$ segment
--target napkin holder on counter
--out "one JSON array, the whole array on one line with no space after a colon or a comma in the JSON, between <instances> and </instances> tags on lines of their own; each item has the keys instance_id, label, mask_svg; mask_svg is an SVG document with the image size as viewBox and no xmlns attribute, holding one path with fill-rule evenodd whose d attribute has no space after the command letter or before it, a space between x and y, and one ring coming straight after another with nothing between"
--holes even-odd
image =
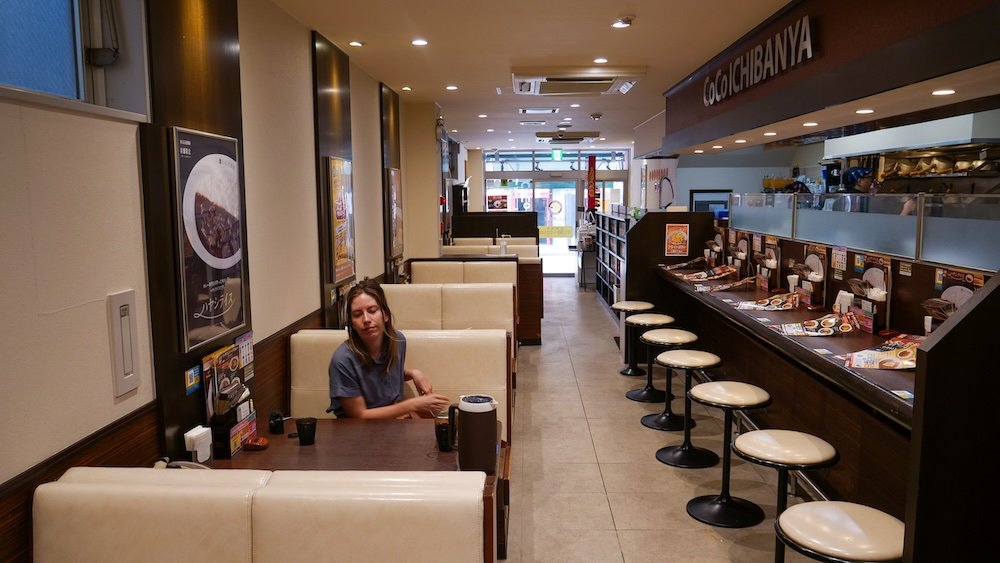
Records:
<instances>
[{"instance_id":1,"label":"napkin holder on counter","mask_svg":"<svg viewBox=\"0 0 1000 563\"><path fill-rule=\"evenodd\" d=\"M852 301L847 310L854 313L861 325L861 330L874 335L886 328L885 321L886 313L885 308L888 295L884 290L876 290L866 281L851 278L848 282L854 294L842 291L839 293L851 296Z\"/></svg>"},{"instance_id":2,"label":"napkin holder on counter","mask_svg":"<svg viewBox=\"0 0 1000 563\"><path fill-rule=\"evenodd\" d=\"M799 276L799 284L798 288L790 289L799 293L801 301L806 308L811 311L822 310L825 306L825 280L822 272L814 271L807 265L803 263L793 263L789 269ZM846 307L843 312L847 312ZM834 309L836 312L836 304Z\"/></svg>"},{"instance_id":3,"label":"napkin holder on counter","mask_svg":"<svg viewBox=\"0 0 1000 563\"><path fill-rule=\"evenodd\" d=\"M212 448L212 437L211 428L199 425L184 434L185 446L186 451L191 451L192 461L200 463L204 463L211 458Z\"/></svg>"}]
</instances>

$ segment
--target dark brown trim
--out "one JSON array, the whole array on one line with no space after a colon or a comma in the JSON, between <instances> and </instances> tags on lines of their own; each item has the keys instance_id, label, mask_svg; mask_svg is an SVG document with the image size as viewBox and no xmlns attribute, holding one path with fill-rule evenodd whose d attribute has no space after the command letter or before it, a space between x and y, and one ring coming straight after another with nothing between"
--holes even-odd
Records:
<instances>
[{"instance_id":1,"label":"dark brown trim","mask_svg":"<svg viewBox=\"0 0 1000 563\"><path fill-rule=\"evenodd\" d=\"M160 430L158 425L156 403L151 402L58 453L8 481L0 485L0 561L9 562L30 561L32 534L31 506L34 489L41 484L57 480L68 468L76 466L149 466L161 456L157 447Z\"/></svg>"}]
</instances>

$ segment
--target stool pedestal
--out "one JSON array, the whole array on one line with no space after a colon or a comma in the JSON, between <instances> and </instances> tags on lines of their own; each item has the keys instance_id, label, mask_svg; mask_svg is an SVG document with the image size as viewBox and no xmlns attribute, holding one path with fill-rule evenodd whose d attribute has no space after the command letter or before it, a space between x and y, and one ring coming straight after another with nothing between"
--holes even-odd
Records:
<instances>
[{"instance_id":1,"label":"stool pedestal","mask_svg":"<svg viewBox=\"0 0 1000 563\"><path fill-rule=\"evenodd\" d=\"M691 388L692 374L691 369L685 369L685 404L684 415L679 419L684 432L684 437L681 445L661 448L656 452L656 459L665 464L682 468L705 468L714 466L719 462L719 456L710 450L694 446L691 439L691 430L694 425L694 421L691 417L692 404L689 394ZM665 425L669 425L671 430L676 424L677 417L667 418ZM643 424L648 425L644 417ZM664 415L655 415L659 417Z\"/></svg>"},{"instance_id":2,"label":"stool pedestal","mask_svg":"<svg viewBox=\"0 0 1000 563\"><path fill-rule=\"evenodd\" d=\"M666 366L657 355L656 362L666 368L666 392L663 397L664 409L661 413L645 415L641 418L641 423L648 428L664 431L675 431L684 429L685 417L679 416L672 412L671 404L674 397L671 392L672 386L673 368ZM691 332L677 329L662 329L655 331L648 331L643 337L657 340L662 344L670 346L674 349L679 346L691 343L697 340L697 336ZM695 427L695 421L687 416L687 423L690 429Z\"/></svg>"},{"instance_id":3,"label":"stool pedestal","mask_svg":"<svg viewBox=\"0 0 1000 563\"><path fill-rule=\"evenodd\" d=\"M655 403L665 401L665 392L655 388L652 381L654 352L656 346L664 345L668 346L675 345L670 342L672 333L670 329L656 328L664 327L673 323L674 319L668 315L651 313L647 314L632 315L626 321L629 326L637 326L649 328L638 339L646 346L648 362L646 373L646 383L643 388L631 390L625 393L626 398L639 402ZM656 335L668 335L664 340Z\"/></svg>"},{"instance_id":4,"label":"stool pedestal","mask_svg":"<svg viewBox=\"0 0 1000 563\"><path fill-rule=\"evenodd\" d=\"M634 348L637 344L634 340L633 332L625 321L630 313L638 313L652 310L654 307L652 303L644 301L625 300L627 301L619 301L611 305L611 309L619 313L619 323L622 330L620 342L623 364L626 357L628 357L628 366L620 371L620 375L633 376L637 376L646 375L642 369L637 367Z\"/></svg>"}]
</instances>

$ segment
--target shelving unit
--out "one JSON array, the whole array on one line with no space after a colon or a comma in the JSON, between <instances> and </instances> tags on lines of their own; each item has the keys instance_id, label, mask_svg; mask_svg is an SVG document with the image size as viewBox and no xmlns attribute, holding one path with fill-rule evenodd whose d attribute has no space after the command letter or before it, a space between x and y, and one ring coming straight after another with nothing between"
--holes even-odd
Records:
<instances>
[{"instance_id":1,"label":"shelving unit","mask_svg":"<svg viewBox=\"0 0 1000 563\"><path fill-rule=\"evenodd\" d=\"M595 238L596 248L595 290L609 306L617 300L625 273L626 253L626 241L625 236L632 223L632 219L626 215L608 214L596 214L596 234Z\"/></svg>"}]
</instances>

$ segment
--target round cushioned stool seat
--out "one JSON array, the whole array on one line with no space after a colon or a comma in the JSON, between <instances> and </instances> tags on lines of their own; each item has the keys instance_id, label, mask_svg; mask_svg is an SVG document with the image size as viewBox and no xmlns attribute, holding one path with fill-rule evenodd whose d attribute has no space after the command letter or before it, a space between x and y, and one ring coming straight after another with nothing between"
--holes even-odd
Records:
<instances>
[{"instance_id":1,"label":"round cushioned stool seat","mask_svg":"<svg viewBox=\"0 0 1000 563\"><path fill-rule=\"evenodd\" d=\"M697 336L693 333L689 331L680 329L662 328L645 331L639 338L649 344L661 346L672 346L686 344L693 342L697 340Z\"/></svg>"},{"instance_id":2,"label":"round cushioned stool seat","mask_svg":"<svg viewBox=\"0 0 1000 563\"><path fill-rule=\"evenodd\" d=\"M693 399L709 405L721 408L752 408L770 403L770 395L763 389L754 385L735 381L714 381L697 385L691 388L690 393Z\"/></svg>"},{"instance_id":3,"label":"round cushioned stool seat","mask_svg":"<svg viewBox=\"0 0 1000 563\"><path fill-rule=\"evenodd\" d=\"M648 311L653 309L654 305L650 302L633 300L628 300L624 301L619 301L611 305L611 308L616 311L623 312L629 312Z\"/></svg>"},{"instance_id":4,"label":"round cushioned stool seat","mask_svg":"<svg viewBox=\"0 0 1000 563\"><path fill-rule=\"evenodd\" d=\"M657 356L657 363L667 367L679 369L702 369L714 367L721 364L721 358L713 353L703 351L678 349L664 352Z\"/></svg>"},{"instance_id":5,"label":"round cushioned stool seat","mask_svg":"<svg viewBox=\"0 0 1000 563\"><path fill-rule=\"evenodd\" d=\"M827 463L838 458L837 450L823 439L803 432L777 429L756 430L743 433L735 439L733 445L734 451L741 456L763 465L797 468L806 468Z\"/></svg>"},{"instance_id":6,"label":"round cushioned stool seat","mask_svg":"<svg viewBox=\"0 0 1000 563\"><path fill-rule=\"evenodd\" d=\"M788 508L776 520L775 527L779 537L788 545L809 556L819 555L829 560L860 561L897 561L902 558L904 542L904 524L893 516L864 505L839 501L816 501L802 503Z\"/></svg>"},{"instance_id":7,"label":"round cushioned stool seat","mask_svg":"<svg viewBox=\"0 0 1000 563\"><path fill-rule=\"evenodd\" d=\"M675 319L669 315L657 313L637 313L625 318L625 323L630 325L641 326L659 326L672 324Z\"/></svg>"}]
</instances>

